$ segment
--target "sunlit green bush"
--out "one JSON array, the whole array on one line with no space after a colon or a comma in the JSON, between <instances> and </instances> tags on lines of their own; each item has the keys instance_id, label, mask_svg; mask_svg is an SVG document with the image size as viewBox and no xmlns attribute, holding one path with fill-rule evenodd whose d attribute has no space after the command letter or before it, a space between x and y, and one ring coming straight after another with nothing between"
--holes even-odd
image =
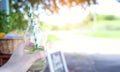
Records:
<instances>
[{"instance_id":1,"label":"sunlit green bush","mask_svg":"<svg viewBox=\"0 0 120 72\"><path fill-rule=\"evenodd\" d=\"M98 15L97 18L99 20L115 20L120 19L120 18L117 17L113 15Z\"/></svg>"}]
</instances>

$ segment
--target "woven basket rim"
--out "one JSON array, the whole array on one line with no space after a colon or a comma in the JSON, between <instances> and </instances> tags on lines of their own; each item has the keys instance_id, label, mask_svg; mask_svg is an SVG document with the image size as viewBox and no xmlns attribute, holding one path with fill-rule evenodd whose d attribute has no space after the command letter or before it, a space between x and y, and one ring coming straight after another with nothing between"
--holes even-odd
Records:
<instances>
[{"instance_id":1,"label":"woven basket rim","mask_svg":"<svg viewBox=\"0 0 120 72\"><path fill-rule=\"evenodd\" d=\"M11 40L16 39L24 39L22 38L0 38L0 40L10 40L13 39Z\"/></svg>"}]
</instances>

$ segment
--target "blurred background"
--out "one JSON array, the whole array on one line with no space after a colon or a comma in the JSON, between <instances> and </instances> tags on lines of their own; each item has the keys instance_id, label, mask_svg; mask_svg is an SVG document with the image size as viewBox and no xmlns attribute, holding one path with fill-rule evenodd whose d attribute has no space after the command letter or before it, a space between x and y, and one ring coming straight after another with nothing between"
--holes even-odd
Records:
<instances>
[{"instance_id":1,"label":"blurred background","mask_svg":"<svg viewBox=\"0 0 120 72\"><path fill-rule=\"evenodd\" d=\"M55 49L63 51L65 53L66 59L70 72L118 72L120 71L119 66L120 68L119 58L120 60L120 44L119 46L120 40L120 8L119 10L120 4L120 0L0 0L0 37L3 38L6 34L10 33L24 35L24 31L27 29L28 13L27 4L30 3L32 4L34 17L39 22L37 22L41 28L47 35L47 41L50 45L49 49ZM80 65L78 65L74 63L78 63ZM74 65L71 64L73 63Z\"/></svg>"}]
</instances>

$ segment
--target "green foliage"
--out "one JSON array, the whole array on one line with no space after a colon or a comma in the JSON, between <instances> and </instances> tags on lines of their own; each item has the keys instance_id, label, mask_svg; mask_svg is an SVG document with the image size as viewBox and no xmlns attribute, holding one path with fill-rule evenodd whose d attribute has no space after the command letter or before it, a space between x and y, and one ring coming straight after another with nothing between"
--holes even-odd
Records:
<instances>
[{"instance_id":1,"label":"green foliage","mask_svg":"<svg viewBox=\"0 0 120 72\"><path fill-rule=\"evenodd\" d=\"M97 18L99 20L114 20L119 19L119 18L113 15L98 15Z\"/></svg>"},{"instance_id":2,"label":"green foliage","mask_svg":"<svg viewBox=\"0 0 120 72\"><path fill-rule=\"evenodd\" d=\"M22 30L26 29L27 25L27 20L24 19L24 15L21 13L16 12L18 13L11 13L10 15L6 15L6 13L2 11L0 13L0 32L3 32L8 33L9 31L16 30Z\"/></svg>"},{"instance_id":3,"label":"green foliage","mask_svg":"<svg viewBox=\"0 0 120 72\"><path fill-rule=\"evenodd\" d=\"M50 26L46 23L42 21L40 22L39 22L41 29L45 31L48 30L50 30Z\"/></svg>"},{"instance_id":4,"label":"green foliage","mask_svg":"<svg viewBox=\"0 0 120 72\"><path fill-rule=\"evenodd\" d=\"M91 32L93 31L84 33L85 35L90 36L102 38L120 38L120 18L116 17L112 15L98 15L97 17L96 28L96 32ZM90 22L89 22L88 26L89 24L89 28L92 28L94 24L94 22L92 21Z\"/></svg>"},{"instance_id":5,"label":"green foliage","mask_svg":"<svg viewBox=\"0 0 120 72\"><path fill-rule=\"evenodd\" d=\"M10 0L10 13L8 16L4 11L0 11L0 32L4 32L7 33L14 30L18 30L19 31L20 30L21 31L25 29L26 29L27 25L27 20L24 19L24 14L23 14L20 12L12 12L13 5L12 4L12 0Z\"/></svg>"},{"instance_id":6,"label":"green foliage","mask_svg":"<svg viewBox=\"0 0 120 72\"><path fill-rule=\"evenodd\" d=\"M17 13L11 13L10 16L10 27L11 25L10 30L18 30L22 31L26 29L27 25L27 20L25 20L24 16L25 15L19 12L15 12Z\"/></svg>"},{"instance_id":7,"label":"green foliage","mask_svg":"<svg viewBox=\"0 0 120 72\"><path fill-rule=\"evenodd\" d=\"M10 28L8 20L9 16L10 15L5 15L7 14L3 11L0 11L0 32L5 32L5 33L9 31L9 26Z\"/></svg>"}]
</instances>

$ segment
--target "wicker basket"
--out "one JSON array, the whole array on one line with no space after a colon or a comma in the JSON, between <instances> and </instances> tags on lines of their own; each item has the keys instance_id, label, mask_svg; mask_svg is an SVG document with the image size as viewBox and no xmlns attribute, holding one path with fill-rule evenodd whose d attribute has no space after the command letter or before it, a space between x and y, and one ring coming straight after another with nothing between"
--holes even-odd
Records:
<instances>
[{"instance_id":1,"label":"wicker basket","mask_svg":"<svg viewBox=\"0 0 120 72\"><path fill-rule=\"evenodd\" d=\"M4 38L1 38L0 41L0 54L12 54L17 46L19 42L20 43L23 39L24 38L6 38L8 39Z\"/></svg>"}]
</instances>

